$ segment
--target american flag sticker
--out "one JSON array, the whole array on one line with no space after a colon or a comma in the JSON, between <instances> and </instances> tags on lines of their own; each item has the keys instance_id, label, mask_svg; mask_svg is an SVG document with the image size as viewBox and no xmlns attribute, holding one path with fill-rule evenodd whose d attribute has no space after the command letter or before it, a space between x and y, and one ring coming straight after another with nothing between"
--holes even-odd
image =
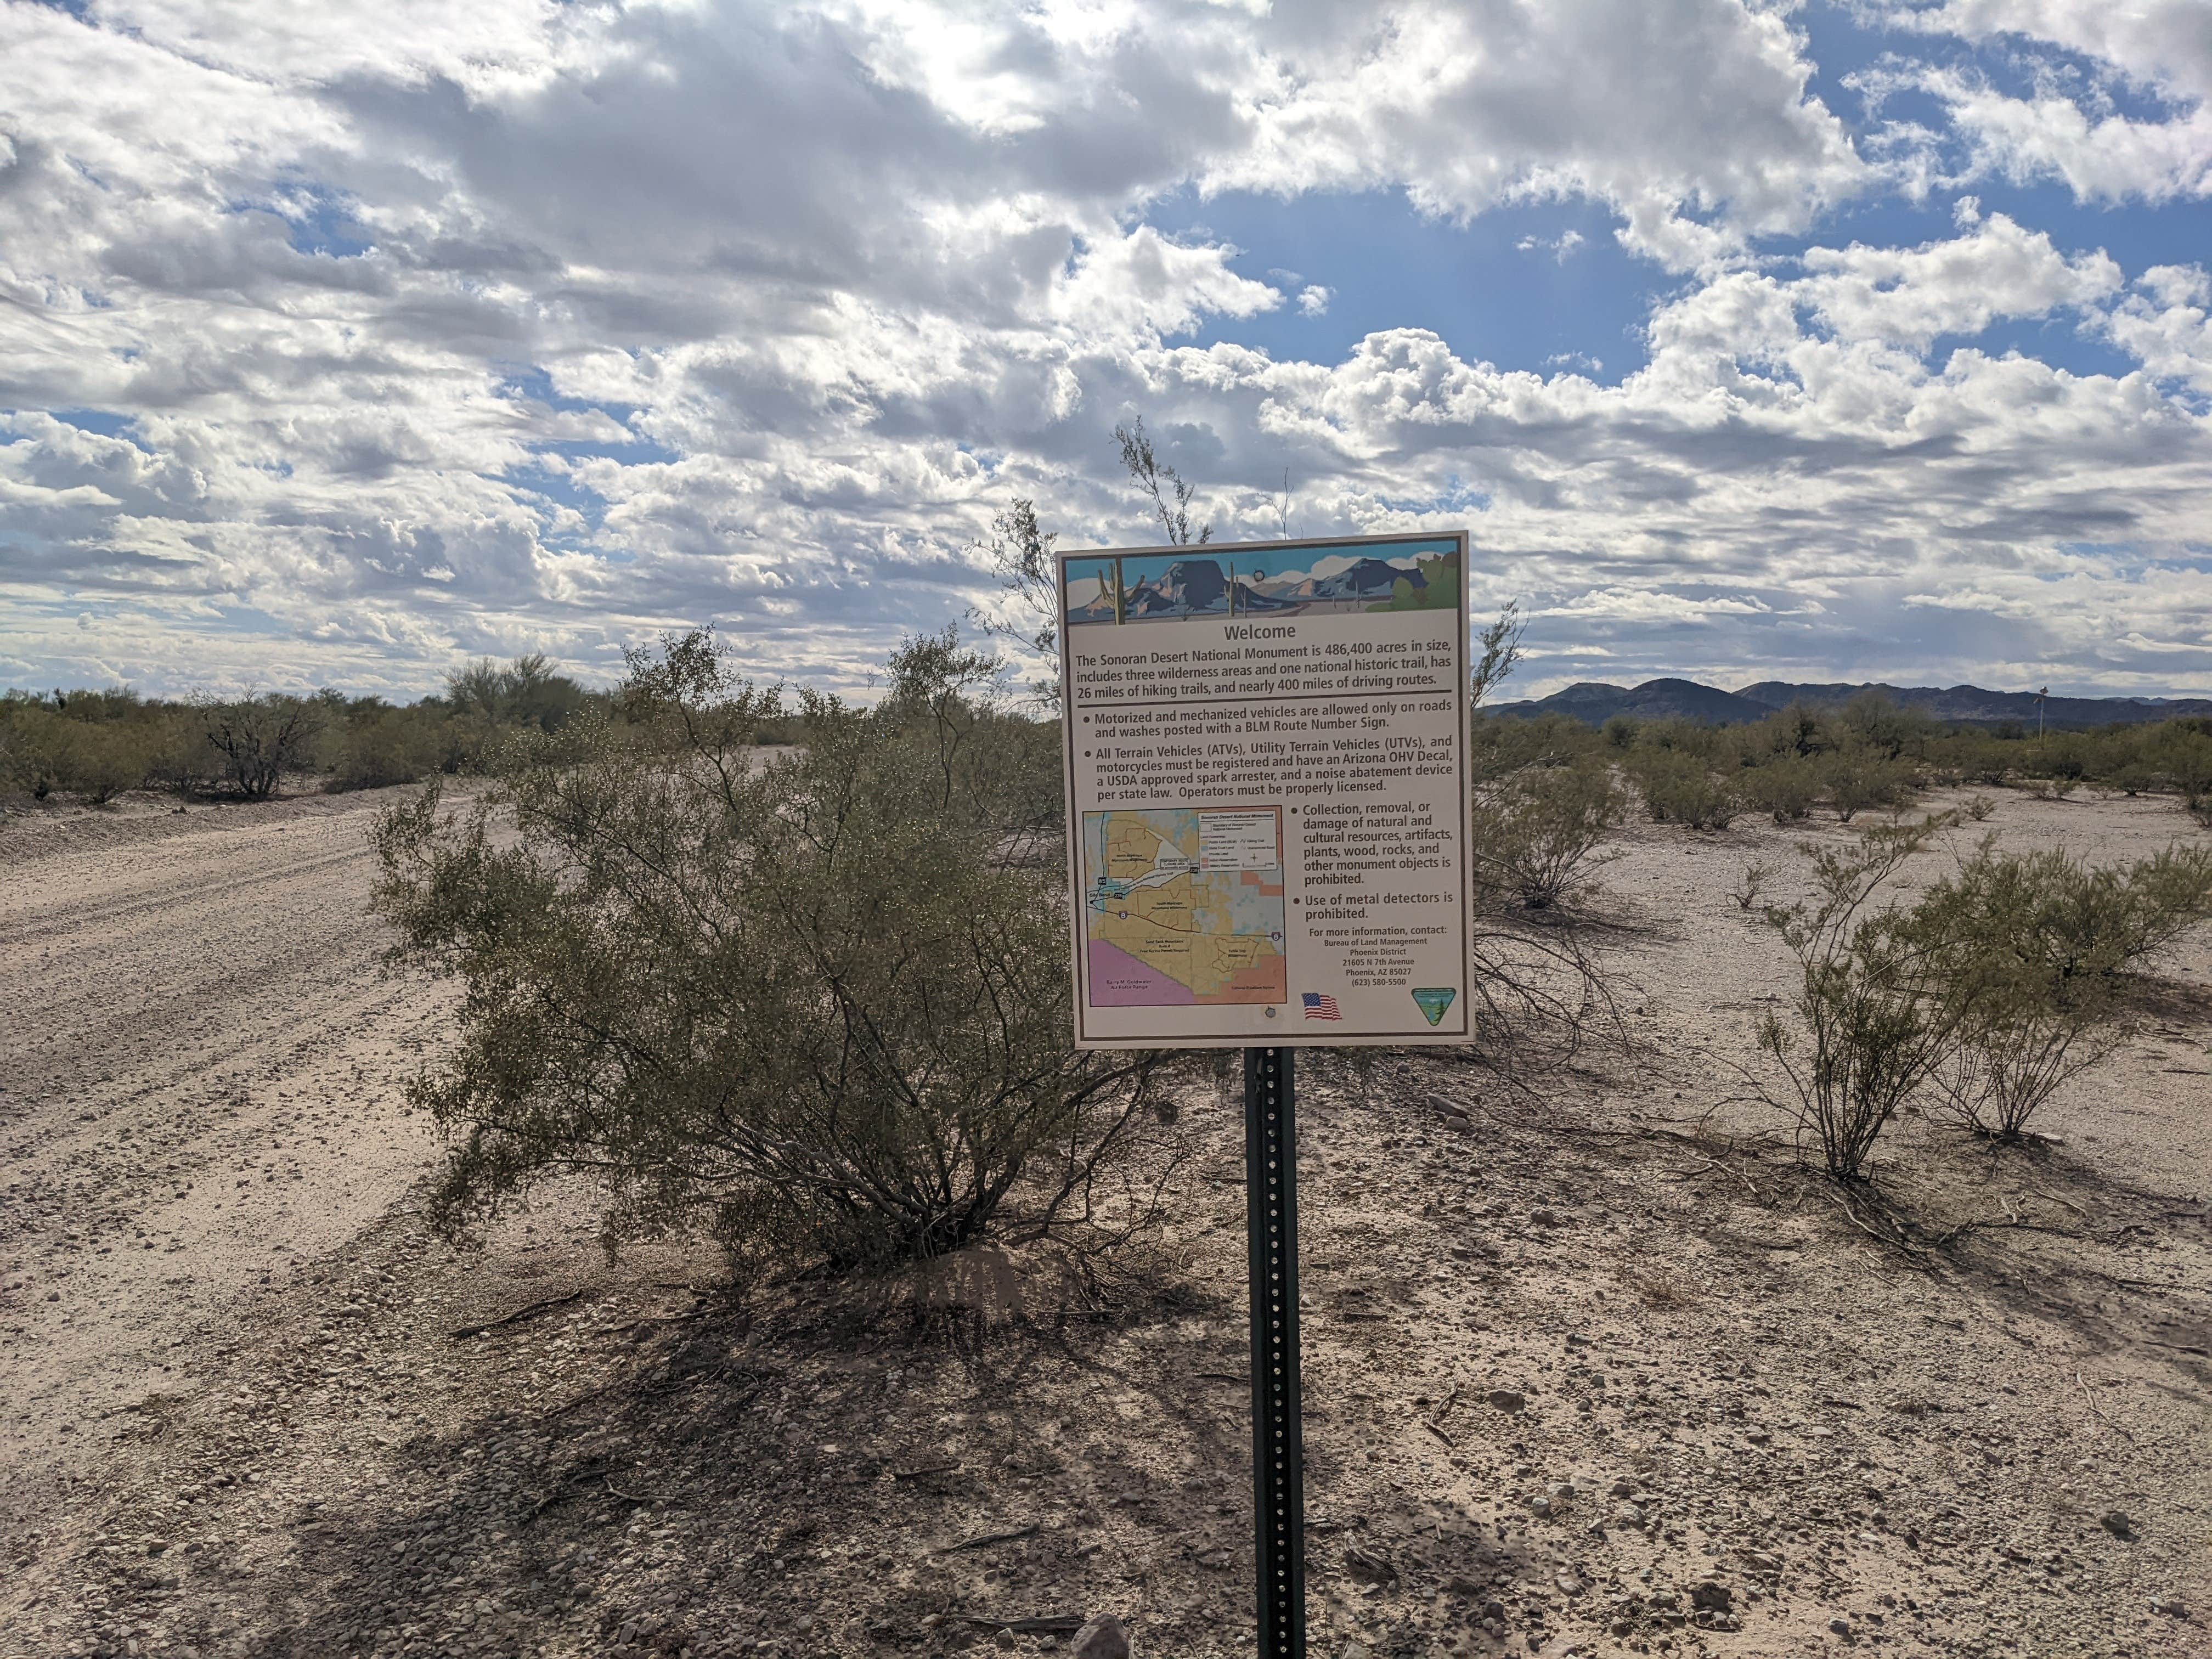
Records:
<instances>
[{"instance_id":1,"label":"american flag sticker","mask_svg":"<svg viewBox=\"0 0 2212 1659\"><path fill-rule=\"evenodd\" d=\"M1340 1021L1342 1018L1336 1000L1328 994L1304 992L1300 994L1306 1019Z\"/></svg>"}]
</instances>

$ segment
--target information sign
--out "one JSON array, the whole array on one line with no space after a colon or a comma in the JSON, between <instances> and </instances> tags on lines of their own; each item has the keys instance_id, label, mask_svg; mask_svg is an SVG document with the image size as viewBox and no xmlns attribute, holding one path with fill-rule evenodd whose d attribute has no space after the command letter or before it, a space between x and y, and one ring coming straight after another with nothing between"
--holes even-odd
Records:
<instances>
[{"instance_id":1,"label":"information sign","mask_svg":"<svg viewBox=\"0 0 2212 1659\"><path fill-rule=\"evenodd\" d=\"M1466 537L1449 533L1062 554L1059 566L1077 1042L1086 1048L1454 1043L1468 1040Z\"/></svg>"}]
</instances>

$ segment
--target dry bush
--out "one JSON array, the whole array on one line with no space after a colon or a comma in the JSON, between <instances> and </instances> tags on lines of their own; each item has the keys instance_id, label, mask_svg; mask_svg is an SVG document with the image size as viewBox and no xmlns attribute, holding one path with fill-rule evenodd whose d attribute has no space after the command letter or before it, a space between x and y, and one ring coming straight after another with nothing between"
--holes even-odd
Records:
<instances>
[{"instance_id":1,"label":"dry bush","mask_svg":"<svg viewBox=\"0 0 2212 1659\"><path fill-rule=\"evenodd\" d=\"M1073 1049L1063 867L1014 852L1059 827L1058 727L1008 715L992 698L993 664L944 635L914 642L893 659L890 694L872 710L805 695L807 745L763 760L751 744L779 700L730 675L701 635L633 657L621 724L588 715L538 760L525 748L495 798L467 817L442 811L435 788L382 820L378 904L403 934L402 956L461 980L460 1041L450 1060L417 1082L416 1097L454 1138L434 1209L448 1230L460 1229L550 1171L585 1170L604 1187L607 1238L704 1225L744 1263L852 1267L939 1255L985 1237L1032 1237L1078 1225L1158 1126L1150 1108L1167 1079L1165 1056Z\"/></svg>"},{"instance_id":2,"label":"dry bush","mask_svg":"<svg viewBox=\"0 0 2212 1659\"><path fill-rule=\"evenodd\" d=\"M2023 1138L2030 1120L2064 1082L2107 1058L2118 1045L2118 1034L2078 1012L2031 1002L1990 1012L1966 1030L1930 1075L1930 1084L1943 1107L1977 1133L1998 1140L2016 1141Z\"/></svg>"},{"instance_id":3,"label":"dry bush","mask_svg":"<svg viewBox=\"0 0 2212 1659\"><path fill-rule=\"evenodd\" d=\"M222 772L230 784L248 799L266 799L276 794L284 775L304 769L324 723L318 710L298 698L264 693L234 702L209 703L203 710L207 741L222 758Z\"/></svg>"},{"instance_id":4,"label":"dry bush","mask_svg":"<svg viewBox=\"0 0 2212 1659\"><path fill-rule=\"evenodd\" d=\"M1690 1304L1694 1299L1685 1291L1680 1276L1660 1269L1622 1265L1613 1270L1617 1282L1637 1295L1647 1308L1662 1310L1678 1310Z\"/></svg>"},{"instance_id":5,"label":"dry bush","mask_svg":"<svg viewBox=\"0 0 2212 1659\"><path fill-rule=\"evenodd\" d=\"M1622 791L1603 763L1588 762L1565 766L1523 765L1476 791L1472 813L1474 878L1478 890L1532 910L1549 910L1571 900L1605 858L1597 850L1603 839L1617 827L1623 806Z\"/></svg>"},{"instance_id":6,"label":"dry bush","mask_svg":"<svg viewBox=\"0 0 2212 1659\"><path fill-rule=\"evenodd\" d=\"M1750 911L1759 908L1766 886L1776 872L1772 866L1763 861L1751 861L1744 865L1731 896L1741 910Z\"/></svg>"}]
</instances>

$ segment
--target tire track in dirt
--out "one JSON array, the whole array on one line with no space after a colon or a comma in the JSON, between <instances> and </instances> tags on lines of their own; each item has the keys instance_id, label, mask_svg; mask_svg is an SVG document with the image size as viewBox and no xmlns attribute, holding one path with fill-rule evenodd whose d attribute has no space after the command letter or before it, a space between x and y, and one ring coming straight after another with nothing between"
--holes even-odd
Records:
<instances>
[{"instance_id":1,"label":"tire track in dirt","mask_svg":"<svg viewBox=\"0 0 2212 1659\"><path fill-rule=\"evenodd\" d=\"M192 1389L177 1353L189 1336L222 1335L240 1299L383 1213L427 1168L432 1143L400 1092L423 1047L438 1040L445 1001L434 989L381 973L386 934L365 910L374 865L366 831L387 792L334 799L19 825L0 832L0 1354L11 1380L0 1425L0 1507L49 1504L89 1466L93 1426L129 1402Z\"/></svg>"}]
</instances>

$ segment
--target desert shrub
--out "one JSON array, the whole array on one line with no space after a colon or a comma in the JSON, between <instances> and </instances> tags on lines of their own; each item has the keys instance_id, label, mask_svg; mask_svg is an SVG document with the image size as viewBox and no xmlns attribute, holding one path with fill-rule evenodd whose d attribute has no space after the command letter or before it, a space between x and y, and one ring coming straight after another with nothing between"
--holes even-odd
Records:
<instances>
[{"instance_id":1,"label":"desert shrub","mask_svg":"<svg viewBox=\"0 0 2212 1659\"><path fill-rule=\"evenodd\" d=\"M2212 828L2212 732L2197 729L2200 722L2177 720L2166 723L2142 745L2142 758L2163 783L2181 796L2185 809Z\"/></svg>"},{"instance_id":2,"label":"desert shrub","mask_svg":"<svg viewBox=\"0 0 2212 1659\"><path fill-rule=\"evenodd\" d=\"M523 726L550 733L581 712L590 696L575 680L555 672L550 659L537 653L522 655L504 666L486 657L447 675L445 703L457 715L474 715L487 726Z\"/></svg>"},{"instance_id":3,"label":"desert shrub","mask_svg":"<svg viewBox=\"0 0 2212 1659\"><path fill-rule=\"evenodd\" d=\"M1566 765L1523 767L1478 790L1472 811L1473 848L1478 888L1530 909L1549 909L1570 899L1586 880L1598 861L1598 846L1619 823L1624 800L1609 767L1598 761Z\"/></svg>"},{"instance_id":4,"label":"desert shrub","mask_svg":"<svg viewBox=\"0 0 2212 1659\"><path fill-rule=\"evenodd\" d=\"M61 786L94 803L106 804L123 792L140 787L145 780L151 755L147 731L136 721L66 721L61 755Z\"/></svg>"},{"instance_id":5,"label":"desert shrub","mask_svg":"<svg viewBox=\"0 0 2212 1659\"><path fill-rule=\"evenodd\" d=\"M1529 719L1478 714L1470 726L1469 766L1471 778L1480 784L1493 782L1532 768L1556 768L1597 753L1601 740L1586 724L1570 716L1553 714Z\"/></svg>"},{"instance_id":6,"label":"desert shrub","mask_svg":"<svg viewBox=\"0 0 2212 1659\"><path fill-rule=\"evenodd\" d=\"M1698 830L1724 830L1741 809L1742 802L1730 780L1713 769L1700 756L1681 748L1661 747L1638 750L1631 759L1631 773L1644 796L1648 813L1655 822L1674 822Z\"/></svg>"},{"instance_id":7,"label":"desert shrub","mask_svg":"<svg viewBox=\"0 0 2212 1659\"><path fill-rule=\"evenodd\" d=\"M298 698L276 694L263 694L232 702L209 703L203 711L206 739L221 757L222 775L232 786L248 799L266 799L276 793L285 774L301 770L307 765L324 722L313 707Z\"/></svg>"},{"instance_id":8,"label":"desert shrub","mask_svg":"<svg viewBox=\"0 0 2212 1659\"><path fill-rule=\"evenodd\" d=\"M1820 712L1799 702L1741 730L1745 763L1760 765L1778 757L1804 758L1825 752L1834 746L1834 739Z\"/></svg>"},{"instance_id":9,"label":"desert shrub","mask_svg":"<svg viewBox=\"0 0 2212 1659\"><path fill-rule=\"evenodd\" d=\"M2212 847L2179 845L2124 866L2092 866L2056 848L2009 854L2000 852L1992 836L1954 873L1932 884L1915 912L1915 925L1929 939L1945 943L1967 963L2016 959L2067 994L2082 994L2085 988L2107 987L2169 947L2189 929L2212 915Z\"/></svg>"},{"instance_id":10,"label":"desert shrub","mask_svg":"<svg viewBox=\"0 0 2212 1659\"><path fill-rule=\"evenodd\" d=\"M0 760L5 760L5 781L42 799L58 786L66 773L67 724L40 699L11 697L6 709L7 721L0 732Z\"/></svg>"},{"instance_id":11,"label":"desert shrub","mask_svg":"<svg viewBox=\"0 0 2212 1659\"><path fill-rule=\"evenodd\" d=\"M427 718L416 711L383 707L355 709L336 733L328 787L341 791L385 787L417 781L440 769L443 753L441 722Z\"/></svg>"},{"instance_id":12,"label":"desert shrub","mask_svg":"<svg viewBox=\"0 0 2212 1659\"><path fill-rule=\"evenodd\" d=\"M1894 762L1908 752L1918 753L1938 730L1936 721L1923 710L1899 705L1884 692L1869 690L1854 696L1842 710L1842 724L1858 743L1886 761Z\"/></svg>"},{"instance_id":13,"label":"desert shrub","mask_svg":"<svg viewBox=\"0 0 2212 1659\"><path fill-rule=\"evenodd\" d=\"M203 712L196 708L166 704L147 727L148 756L145 781L148 787L172 790L189 797L209 787L222 757L209 742Z\"/></svg>"},{"instance_id":14,"label":"desert shrub","mask_svg":"<svg viewBox=\"0 0 2212 1659\"><path fill-rule=\"evenodd\" d=\"M2091 775L2095 739L2093 734L2063 732L2051 735L2038 743L2039 769L2050 776L2077 786Z\"/></svg>"},{"instance_id":15,"label":"desert shrub","mask_svg":"<svg viewBox=\"0 0 2212 1659\"><path fill-rule=\"evenodd\" d=\"M2124 1001L2124 975L2149 962L2212 912L2212 848L2178 847L2121 868L2094 868L2056 850L2016 854L2001 853L1991 836L1954 874L1931 885L1902 924L1909 935L1944 963L1944 994L1955 1045L1932 1079L1950 1109L1978 1132L2017 1139L2030 1119L2064 1081L2110 1052L2112 1024Z\"/></svg>"},{"instance_id":16,"label":"desert shrub","mask_svg":"<svg viewBox=\"0 0 2212 1659\"><path fill-rule=\"evenodd\" d=\"M1714 763L1735 754L1735 738L1729 730L1685 719L1668 719L1644 722L1637 731L1636 745L1638 750L1694 756Z\"/></svg>"},{"instance_id":17,"label":"desert shrub","mask_svg":"<svg viewBox=\"0 0 2212 1659\"><path fill-rule=\"evenodd\" d=\"M1824 768L1824 792L1841 822L1848 823L1863 810L1891 809L1907 804L1913 793L1913 778L1909 768L1880 759L1862 751L1842 754L1831 757Z\"/></svg>"},{"instance_id":18,"label":"desert shrub","mask_svg":"<svg viewBox=\"0 0 2212 1659\"><path fill-rule=\"evenodd\" d=\"M0 779L43 799L57 791L101 805L145 781L151 753L150 732L134 697L125 703L125 693L78 692L54 699L12 698L0 717Z\"/></svg>"},{"instance_id":19,"label":"desert shrub","mask_svg":"<svg viewBox=\"0 0 2212 1659\"><path fill-rule=\"evenodd\" d=\"M1946 957L1900 922L1897 911L1873 908L1876 890L1957 816L1942 813L1914 824L1883 825L1864 831L1849 848L1818 849L1814 859L1815 902L1771 908L1766 914L1796 956L1799 973L1789 1006L1792 1021L1771 1010L1759 1024L1759 1045L1777 1061L1791 1089L1783 1104L1817 1143L1826 1172L1838 1181L1857 1181L1885 1124L1944 1060L1950 1042L1954 1007L1944 996Z\"/></svg>"},{"instance_id":20,"label":"desert shrub","mask_svg":"<svg viewBox=\"0 0 2212 1659\"><path fill-rule=\"evenodd\" d=\"M1759 908L1765 889L1776 872L1772 866L1764 861L1754 860L1747 863L1741 869L1736 886L1732 890L1731 896L1741 910L1749 911Z\"/></svg>"},{"instance_id":21,"label":"desert shrub","mask_svg":"<svg viewBox=\"0 0 2212 1659\"><path fill-rule=\"evenodd\" d=\"M2101 1021L2082 1011L2045 1001L2033 988L1988 1002L1958 1033L1956 1039L1930 1075L1931 1085L1945 1108L1978 1133L1997 1140L2021 1139L2031 1118L2067 1080L2102 1060L2113 1050L2115 1037Z\"/></svg>"},{"instance_id":22,"label":"desert shrub","mask_svg":"<svg viewBox=\"0 0 2212 1659\"><path fill-rule=\"evenodd\" d=\"M634 656L616 719L592 713L556 759L518 764L471 813L447 812L434 786L381 820L377 905L400 929L402 957L459 977L464 991L456 1051L415 1085L415 1097L454 1138L434 1207L447 1229L461 1229L548 1173L583 1170L602 1185L607 1239L703 1224L744 1262L856 1266L950 1250L991 1232L1032 1235L1083 1219L1097 1182L1146 1134L1165 1059L1073 1048L1063 866L1008 852L1058 828L1057 731L1006 715L991 699L989 661L946 643L895 659L890 694L872 710L804 693L808 744L763 761L750 742L778 700L731 675L701 635Z\"/></svg>"},{"instance_id":23,"label":"desert shrub","mask_svg":"<svg viewBox=\"0 0 2212 1659\"><path fill-rule=\"evenodd\" d=\"M1787 755L1739 772L1734 782L1747 808L1768 813L1775 823L1784 824L1806 820L1820 793L1820 779L1813 762Z\"/></svg>"},{"instance_id":24,"label":"desert shrub","mask_svg":"<svg viewBox=\"0 0 2212 1659\"><path fill-rule=\"evenodd\" d=\"M1638 722L1626 714L1614 714L1604 721L1601 729L1602 739L1607 746L1616 750L1628 750L1635 745L1638 731Z\"/></svg>"}]
</instances>

